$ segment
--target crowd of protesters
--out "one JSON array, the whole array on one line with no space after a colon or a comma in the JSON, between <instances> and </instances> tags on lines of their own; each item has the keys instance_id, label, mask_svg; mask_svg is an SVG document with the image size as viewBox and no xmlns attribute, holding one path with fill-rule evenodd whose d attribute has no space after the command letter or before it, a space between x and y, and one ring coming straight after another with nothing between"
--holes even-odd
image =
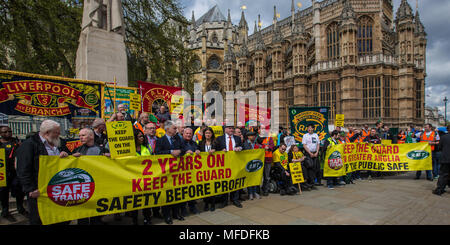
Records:
<instances>
[{"instance_id":1,"label":"crowd of protesters","mask_svg":"<svg viewBox=\"0 0 450 245\"><path fill-rule=\"evenodd\" d=\"M355 183L355 181L379 176L379 172L362 171L357 171L341 177L323 178L323 160L327 149L334 145L355 142L363 142L381 144L383 140L390 140L394 143L428 142L432 147L433 170L426 171L426 179L431 180L439 178L438 187L432 193L439 195L443 193L447 184L450 160L449 153L449 136L427 124L422 130L411 127L394 136L388 127L379 122L372 129L366 124L361 130L349 126L346 131L338 127L330 133L330 137L321 141L313 125L309 125L301 143L296 144L288 129L280 127L279 135L261 136L261 127L246 127L222 126L223 135L217 137L213 128L203 125L199 127L186 127L180 123L171 121L165 108L161 108L156 115L158 122L150 122L148 113L142 113L135 121L124 109L119 107L119 112L113 114L108 121L132 121L134 128L136 155L142 156L170 154L175 157L203 152L213 153L217 151L238 151L256 149L265 149L263 180L261 186L253 186L226 194L209 197L177 204L151 208L124 213L132 220L132 224L138 224L139 213L142 212L144 225L152 224L152 218L162 219L168 224L173 224L173 219L184 220L188 213L196 214L200 213L198 205L203 202L203 211L215 211L218 204L221 209L230 203L239 208L243 207L242 201L258 199L271 193L278 193L282 195L293 195L302 190L307 191L318 190L324 179L329 189ZM16 198L17 209L19 213L27 217L32 225L41 224L37 206L37 198L40 194L37 185L40 155L57 155L61 157L89 155L103 155L109 157L109 147L106 134L106 124L104 119L96 118L90 128L81 129L79 135L81 146L70 152L60 138L60 124L51 120L42 121L39 132L32 134L22 143L12 136L11 129L7 126L0 127L0 146L6 149L6 168L8 184L0 190L2 217L14 222L14 218L9 212L9 193ZM289 163L300 162L305 182L295 186L291 181ZM101 216L77 220L77 224L105 224ZM123 214L114 214L114 220L122 220ZM159 129L165 131L161 138L156 135ZM22 205L27 197L28 211ZM416 176L417 180L421 176L419 171Z\"/></svg>"}]
</instances>

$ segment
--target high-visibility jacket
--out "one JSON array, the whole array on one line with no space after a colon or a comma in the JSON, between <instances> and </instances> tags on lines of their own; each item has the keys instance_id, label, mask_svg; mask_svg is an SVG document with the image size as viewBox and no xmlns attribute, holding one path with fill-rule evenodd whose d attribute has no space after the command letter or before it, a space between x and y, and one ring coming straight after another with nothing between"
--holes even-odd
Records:
<instances>
[{"instance_id":1,"label":"high-visibility jacket","mask_svg":"<svg viewBox=\"0 0 450 245\"><path fill-rule=\"evenodd\" d=\"M404 134L399 134L398 137L398 141L397 142L398 144L402 144L405 143L406 139L406 135Z\"/></svg>"},{"instance_id":2,"label":"high-visibility jacket","mask_svg":"<svg viewBox=\"0 0 450 245\"><path fill-rule=\"evenodd\" d=\"M270 145L270 143L271 137L267 137L262 141L262 145L264 149L265 147ZM268 150L269 151L265 151L265 158L272 158L272 151Z\"/></svg>"},{"instance_id":3,"label":"high-visibility jacket","mask_svg":"<svg viewBox=\"0 0 450 245\"><path fill-rule=\"evenodd\" d=\"M333 142L333 140L330 136L327 140L329 141L329 146L333 146L338 144L337 143L336 144L334 140Z\"/></svg>"},{"instance_id":4,"label":"high-visibility jacket","mask_svg":"<svg viewBox=\"0 0 450 245\"><path fill-rule=\"evenodd\" d=\"M368 136L370 135L370 130L366 131L363 129L362 129L361 133L362 131L362 141Z\"/></svg>"},{"instance_id":5,"label":"high-visibility jacket","mask_svg":"<svg viewBox=\"0 0 450 245\"><path fill-rule=\"evenodd\" d=\"M347 133L347 140L352 143L354 143L362 142L362 141L361 137L356 138L353 142L350 141L350 140L355 134L355 132L349 133L351 132Z\"/></svg>"},{"instance_id":6,"label":"high-visibility jacket","mask_svg":"<svg viewBox=\"0 0 450 245\"><path fill-rule=\"evenodd\" d=\"M350 143L349 139L347 138L344 140L338 139L339 143L341 144Z\"/></svg>"},{"instance_id":7,"label":"high-visibility jacket","mask_svg":"<svg viewBox=\"0 0 450 245\"><path fill-rule=\"evenodd\" d=\"M423 132L420 137L420 142L435 142L436 140L435 130L434 132L433 130L429 136L426 135L426 132ZM435 145L431 145L431 150L434 151L435 147Z\"/></svg>"},{"instance_id":8,"label":"high-visibility jacket","mask_svg":"<svg viewBox=\"0 0 450 245\"><path fill-rule=\"evenodd\" d=\"M142 125L137 121L134 123L134 128L138 129L139 130L143 133L144 133L144 129Z\"/></svg>"},{"instance_id":9,"label":"high-visibility jacket","mask_svg":"<svg viewBox=\"0 0 450 245\"><path fill-rule=\"evenodd\" d=\"M147 156L151 155L151 154L150 150L146 147L147 146L141 145L141 150L140 155L137 151L136 154L138 156Z\"/></svg>"}]
</instances>

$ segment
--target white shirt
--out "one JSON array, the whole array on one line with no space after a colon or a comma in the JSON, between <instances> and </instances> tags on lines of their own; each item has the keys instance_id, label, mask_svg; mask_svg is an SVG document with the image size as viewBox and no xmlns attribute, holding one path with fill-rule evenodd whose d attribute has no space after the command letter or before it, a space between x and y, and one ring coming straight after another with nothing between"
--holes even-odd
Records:
<instances>
[{"instance_id":1,"label":"white shirt","mask_svg":"<svg viewBox=\"0 0 450 245\"><path fill-rule=\"evenodd\" d=\"M227 151L230 151L229 147L230 135L226 134L224 135L226 138L226 147ZM233 151L234 151L236 146L235 142L234 137L235 136L231 135L231 139L233 147Z\"/></svg>"},{"instance_id":2,"label":"white shirt","mask_svg":"<svg viewBox=\"0 0 450 245\"><path fill-rule=\"evenodd\" d=\"M305 146L305 144L311 153L315 153L318 149L318 148L320 141L319 137L316 133L310 134L308 133L304 135L302 141L303 146Z\"/></svg>"}]
</instances>

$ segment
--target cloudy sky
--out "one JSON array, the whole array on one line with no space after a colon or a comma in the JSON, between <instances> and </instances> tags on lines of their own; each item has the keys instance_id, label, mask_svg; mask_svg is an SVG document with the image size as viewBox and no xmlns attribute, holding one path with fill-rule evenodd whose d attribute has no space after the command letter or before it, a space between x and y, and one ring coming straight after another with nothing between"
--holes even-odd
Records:
<instances>
[{"instance_id":1,"label":"cloudy sky","mask_svg":"<svg viewBox=\"0 0 450 245\"><path fill-rule=\"evenodd\" d=\"M439 108L440 113L444 114L444 104L443 100L446 95L450 100L450 56L448 52L450 49L450 30L449 26L450 0L419 0L419 14L428 34L427 57L426 99L426 105ZM236 25L238 24L241 16L241 6L246 5L245 15L251 34L254 29L254 24L259 13L263 24L263 28L271 24L273 17L273 6L276 5L277 11L280 15L280 20L290 16L291 6L291 0L179 0L183 7L186 18L191 19L192 12L194 9L195 18L198 19L211 8L217 4L226 18L228 9L230 9L232 22ZM312 6L310 0L295 0L295 3L302 2L302 9ZM394 14L400 5L401 0L394 0ZM416 0L408 0L415 14ZM448 112L448 117L450 117L449 109Z\"/></svg>"}]
</instances>

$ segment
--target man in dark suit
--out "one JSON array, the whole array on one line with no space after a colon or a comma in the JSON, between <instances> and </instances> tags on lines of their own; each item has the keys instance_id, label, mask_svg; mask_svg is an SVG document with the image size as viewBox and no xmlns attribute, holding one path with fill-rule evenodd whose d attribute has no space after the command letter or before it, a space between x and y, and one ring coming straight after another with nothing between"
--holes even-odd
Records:
<instances>
[{"instance_id":1,"label":"man in dark suit","mask_svg":"<svg viewBox=\"0 0 450 245\"><path fill-rule=\"evenodd\" d=\"M183 150L183 152L187 155L200 154L200 150L198 145L193 139L192 141L193 135L193 131L190 127L184 128L183 126L182 141L181 139ZM197 208L197 203L195 200L191 200L191 201L180 203L179 206L181 212L181 216L187 216L187 211L186 204L188 204L190 213L194 214L198 214L199 212ZM179 125L178 130L180 127Z\"/></svg>"},{"instance_id":2,"label":"man in dark suit","mask_svg":"<svg viewBox=\"0 0 450 245\"><path fill-rule=\"evenodd\" d=\"M441 164L440 168L439 177L437 182L437 186L435 190L433 190L433 194L440 195L441 195L445 192L445 188L449 183L450 161L450 126L447 126L447 129L448 133L440 138L439 145L439 147L441 150L440 164Z\"/></svg>"},{"instance_id":3,"label":"man in dark suit","mask_svg":"<svg viewBox=\"0 0 450 245\"><path fill-rule=\"evenodd\" d=\"M220 151L241 151L243 148L243 143L240 138L234 135L234 127L232 126L225 126L225 134L217 138L217 149L220 149ZM239 191L235 191L230 193L230 198L233 204L237 207L242 208L242 204L239 201ZM225 200L223 204L225 207L228 203L228 197L226 193L225 196Z\"/></svg>"},{"instance_id":4,"label":"man in dark suit","mask_svg":"<svg viewBox=\"0 0 450 245\"><path fill-rule=\"evenodd\" d=\"M164 123L164 127L166 134L162 137L157 140L155 150L156 155L163 155L170 154L174 157L178 157L183 154L182 149L183 149L181 139L176 135L177 131L177 126L171 121L169 120ZM176 205L166 205L161 208L163 213L164 219L167 224L173 224L172 218L170 212L172 209L173 217L180 220L185 220L180 214L179 205L175 204Z\"/></svg>"}]
</instances>

